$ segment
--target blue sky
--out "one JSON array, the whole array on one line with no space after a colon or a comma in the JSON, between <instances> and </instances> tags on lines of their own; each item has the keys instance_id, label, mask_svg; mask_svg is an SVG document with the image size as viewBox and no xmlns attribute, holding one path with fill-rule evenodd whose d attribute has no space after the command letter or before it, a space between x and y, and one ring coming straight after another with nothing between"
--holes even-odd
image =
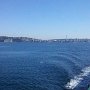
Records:
<instances>
[{"instance_id":1,"label":"blue sky","mask_svg":"<svg viewBox=\"0 0 90 90\"><path fill-rule=\"evenodd\" d=\"M24 36L36 38L48 39L55 38L65 38L67 34L68 38L90 38L90 0L0 0L0 35L15 36Z\"/></svg>"}]
</instances>

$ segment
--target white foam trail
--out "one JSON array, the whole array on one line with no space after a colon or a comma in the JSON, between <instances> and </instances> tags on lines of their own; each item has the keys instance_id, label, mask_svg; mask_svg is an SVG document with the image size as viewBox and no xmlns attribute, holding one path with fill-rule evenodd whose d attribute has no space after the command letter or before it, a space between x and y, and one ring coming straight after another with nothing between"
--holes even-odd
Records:
<instances>
[{"instance_id":1,"label":"white foam trail","mask_svg":"<svg viewBox=\"0 0 90 90\"><path fill-rule=\"evenodd\" d=\"M73 78L75 79L71 79L70 82L69 82L64 86L68 89L73 89L78 86L78 84L82 81L84 77L89 75L90 73L90 66L88 67L87 67L83 69L82 68L82 73L81 73L78 75Z\"/></svg>"}]
</instances>

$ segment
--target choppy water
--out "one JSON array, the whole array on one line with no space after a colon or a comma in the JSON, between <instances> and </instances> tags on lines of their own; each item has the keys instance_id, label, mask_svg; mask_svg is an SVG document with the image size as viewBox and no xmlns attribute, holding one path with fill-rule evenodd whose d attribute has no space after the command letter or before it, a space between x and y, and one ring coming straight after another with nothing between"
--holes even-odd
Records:
<instances>
[{"instance_id":1,"label":"choppy water","mask_svg":"<svg viewBox=\"0 0 90 90\"><path fill-rule=\"evenodd\" d=\"M73 90L87 90L87 84L90 84L90 43L0 43L0 90L68 90L66 89Z\"/></svg>"}]
</instances>

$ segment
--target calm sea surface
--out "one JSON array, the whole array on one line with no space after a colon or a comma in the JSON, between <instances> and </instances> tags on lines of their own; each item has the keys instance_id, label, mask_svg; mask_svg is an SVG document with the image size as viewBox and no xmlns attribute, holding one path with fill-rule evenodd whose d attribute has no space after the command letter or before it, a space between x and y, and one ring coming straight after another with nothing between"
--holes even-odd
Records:
<instances>
[{"instance_id":1,"label":"calm sea surface","mask_svg":"<svg viewBox=\"0 0 90 90\"><path fill-rule=\"evenodd\" d=\"M87 85L90 84L90 43L49 43L28 43L23 42L25 43L0 43L0 90L68 90L66 89L73 90L87 90Z\"/></svg>"}]
</instances>

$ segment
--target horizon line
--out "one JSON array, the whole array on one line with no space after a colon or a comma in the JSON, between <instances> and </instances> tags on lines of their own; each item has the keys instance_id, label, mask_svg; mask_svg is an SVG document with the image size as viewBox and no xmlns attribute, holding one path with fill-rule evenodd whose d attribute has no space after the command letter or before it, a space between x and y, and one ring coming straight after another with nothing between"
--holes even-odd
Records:
<instances>
[{"instance_id":1,"label":"horizon line","mask_svg":"<svg viewBox=\"0 0 90 90\"><path fill-rule=\"evenodd\" d=\"M36 39L43 40L52 40L65 39L90 39L90 38L65 38L67 37L63 38L57 38L45 39L37 38L26 36L12 36L4 35L0 35L0 37L14 37L12 38L16 37L19 38L17 37L28 38Z\"/></svg>"}]
</instances>

